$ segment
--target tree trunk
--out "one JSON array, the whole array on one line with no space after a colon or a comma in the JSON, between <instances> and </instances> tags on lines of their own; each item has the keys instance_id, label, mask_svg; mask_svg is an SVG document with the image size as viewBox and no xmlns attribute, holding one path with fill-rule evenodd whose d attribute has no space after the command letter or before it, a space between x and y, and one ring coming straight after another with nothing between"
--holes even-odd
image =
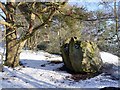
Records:
<instances>
[{"instance_id":1,"label":"tree trunk","mask_svg":"<svg viewBox=\"0 0 120 90\"><path fill-rule=\"evenodd\" d=\"M20 53L26 41L26 40L23 42L17 43L18 39L17 38L16 28L13 27L15 24L15 17L14 17L16 13L16 8L9 7L12 5L14 6L15 3L9 2L7 3L7 7L6 7L8 11L8 13L6 13L6 22L8 22L12 27L6 26L6 59L4 63L4 65L12 67L15 67L19 65Z\"/></svg>"},{"instance_id":2,"label":"tree trunk","mask_svg":"<svg viewBox=\"0 0 120 90\"><path fill-rule=\"evenodd\" d=\"M6 39L6 56L5 65L7 66L14 67L19 66L19 62L20 56L21 51L26 41L25 41L21 43L16 44L17 40L17 36L16 31L13 33L9 35L8 34L12 31L14 30L8 29L6 31L6 36L7 34Z\"/></svg>"}]
</instances>

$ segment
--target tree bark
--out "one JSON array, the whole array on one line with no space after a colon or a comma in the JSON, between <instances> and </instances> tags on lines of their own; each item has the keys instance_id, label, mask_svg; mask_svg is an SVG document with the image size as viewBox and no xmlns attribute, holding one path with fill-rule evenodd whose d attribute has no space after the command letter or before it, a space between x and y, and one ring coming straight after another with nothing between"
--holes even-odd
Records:
<instances>
[{"instance_id":1,"label":"tree bark","mask_svg":"<svg viewBox=\"0 0 120 90\"><path fill-rule=\"evenodd\" d=\"M7 66L14 67L19 66L19 62L20 56L21 51L25 44L26 40L23 42L16 44L17 40L17 36L16 31L15 32L7 36L6 37L6 56L5 65ZM6 34L10 33L12 30L11 29L7 29L6 32Z\"/></svg>"},{"instance_id":2,"label":"tree bark","mask_svg":"<svg viewBox=\"0 0 120 90\"><path fill-rule=\"evenodd\" d=\"M18 30L16 30L17 28L12 27L14 28L12 28L6 25L6 58L4 64L4 65L12 67L15 67L19 65L20 55L20 53L26 41L26 40L22 42L18 43L17 44L18 40L16 31ZM14 8L8 7L11 5L15 3L11 3L9 2L8 1L7 6L9 6L5 8L10 9L14 12L12 14L9 10L7 14L6 12L6 22L10 24L12 26L14 26L15 22L15 20L14 16L16 13L16 9Z\"/></svg>"}]
</instances>

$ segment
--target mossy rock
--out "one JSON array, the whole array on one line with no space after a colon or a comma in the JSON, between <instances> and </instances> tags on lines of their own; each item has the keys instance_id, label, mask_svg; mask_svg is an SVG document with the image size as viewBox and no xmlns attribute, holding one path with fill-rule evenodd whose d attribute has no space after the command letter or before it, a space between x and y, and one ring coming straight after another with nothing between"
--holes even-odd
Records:
<instances>
[{"instance_id":1,"label":"mossy rock","mask_svg":"<svg viewBox=\"0 0 120 90\"><path fill-rule=\"evenodd\" d=\"M94 42L88 41L81 41L76 39L78 38L70 38L72 39L68 42L70 43L67 43L63 45L62 45L61 49L63 61L66 67L70 70L77 73L84 73L88 72L92 73L99 72L100 69L103 64L102 59L101 60L99 50L97 46Z\"/></svg>"}]
</instances>

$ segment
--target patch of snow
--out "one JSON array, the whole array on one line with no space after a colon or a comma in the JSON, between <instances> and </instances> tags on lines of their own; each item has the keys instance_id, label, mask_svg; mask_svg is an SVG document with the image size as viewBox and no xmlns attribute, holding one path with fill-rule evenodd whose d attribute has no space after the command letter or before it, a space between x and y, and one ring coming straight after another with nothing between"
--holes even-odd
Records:
<instances>
[{"instance_id":1,"label":"patch of snow","mask_svg":"<svg viewBox=\"0 0 120 90\"><path fill-rule=\"evenodd\" d=\"M111 75L112 76L118 79L120 79L120 72L119 74L120 66L120 61L119 57L107 52L100 52L100 54L104 64L103 67L103 72L104 72Z\"/></svg>"},{"instance_id":2,"label":"patch of snow","mask_svg":"<svg viewBox=\"0 0 120 90\"><path fill-rule=\"evenodd\" d=\"M113 64L118 66L119 64L120 66L119 62L120 63L119 57L107 52L100 52L101 57L103 61L103 63L108 63Z\"/></svg>"},{"instance_id":3,"label":"patch of snow","mask_svg":"<svg viewBox=\"0 0 120 90\"><path fill-rule=\"evenodd\" d=\"M69 77L73 76L65 71L58 70L63 66L63 65L61 56L57 55L50 54L46 52L42 51L37 52L33 52L29 50L25 51L23 51L20 56L20 60L24 67L20 66L13 69L8 67L4 66L2 74L0 71L0 74L2 78L2 86L0 86L0 87L7 88L95 88L112 87L119 87L119 80L113 80L111 76L110 75L106 75L103 73L99 75L89 79L76 81ZM115 65L117 60L116 55L114 59L112 54L112 57L111 54L103 52L101 52L101 56L103 60L103 62L114 63ZM55 63L50 61L58 61L61 63ZM113 61L114 60L116 61ZM5 77L2 77L3 76Z\"/></svg>"}]
</instances>

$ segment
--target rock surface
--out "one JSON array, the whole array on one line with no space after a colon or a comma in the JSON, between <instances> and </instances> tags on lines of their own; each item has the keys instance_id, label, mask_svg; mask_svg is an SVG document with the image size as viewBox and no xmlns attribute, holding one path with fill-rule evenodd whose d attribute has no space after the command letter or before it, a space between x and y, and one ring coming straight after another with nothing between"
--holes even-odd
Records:
<instances>
[{"instance_id":1,"label":"rock surface","mask_svg":"<svg viewBox=\"0 0 120 90\"><path fill-rule=\"evenodd\" d=\"M101 60L99 50L97 46L94 42L86 41L80 41L76 39L78 38L71 38L71 41L70 39L69 43L64 44L61 48L62 55L63 61L66 67L70 70L76 73L84 73L89 72L93 73L98 72L103 64L102 59Z\"/></svg>"}]
</instances>

